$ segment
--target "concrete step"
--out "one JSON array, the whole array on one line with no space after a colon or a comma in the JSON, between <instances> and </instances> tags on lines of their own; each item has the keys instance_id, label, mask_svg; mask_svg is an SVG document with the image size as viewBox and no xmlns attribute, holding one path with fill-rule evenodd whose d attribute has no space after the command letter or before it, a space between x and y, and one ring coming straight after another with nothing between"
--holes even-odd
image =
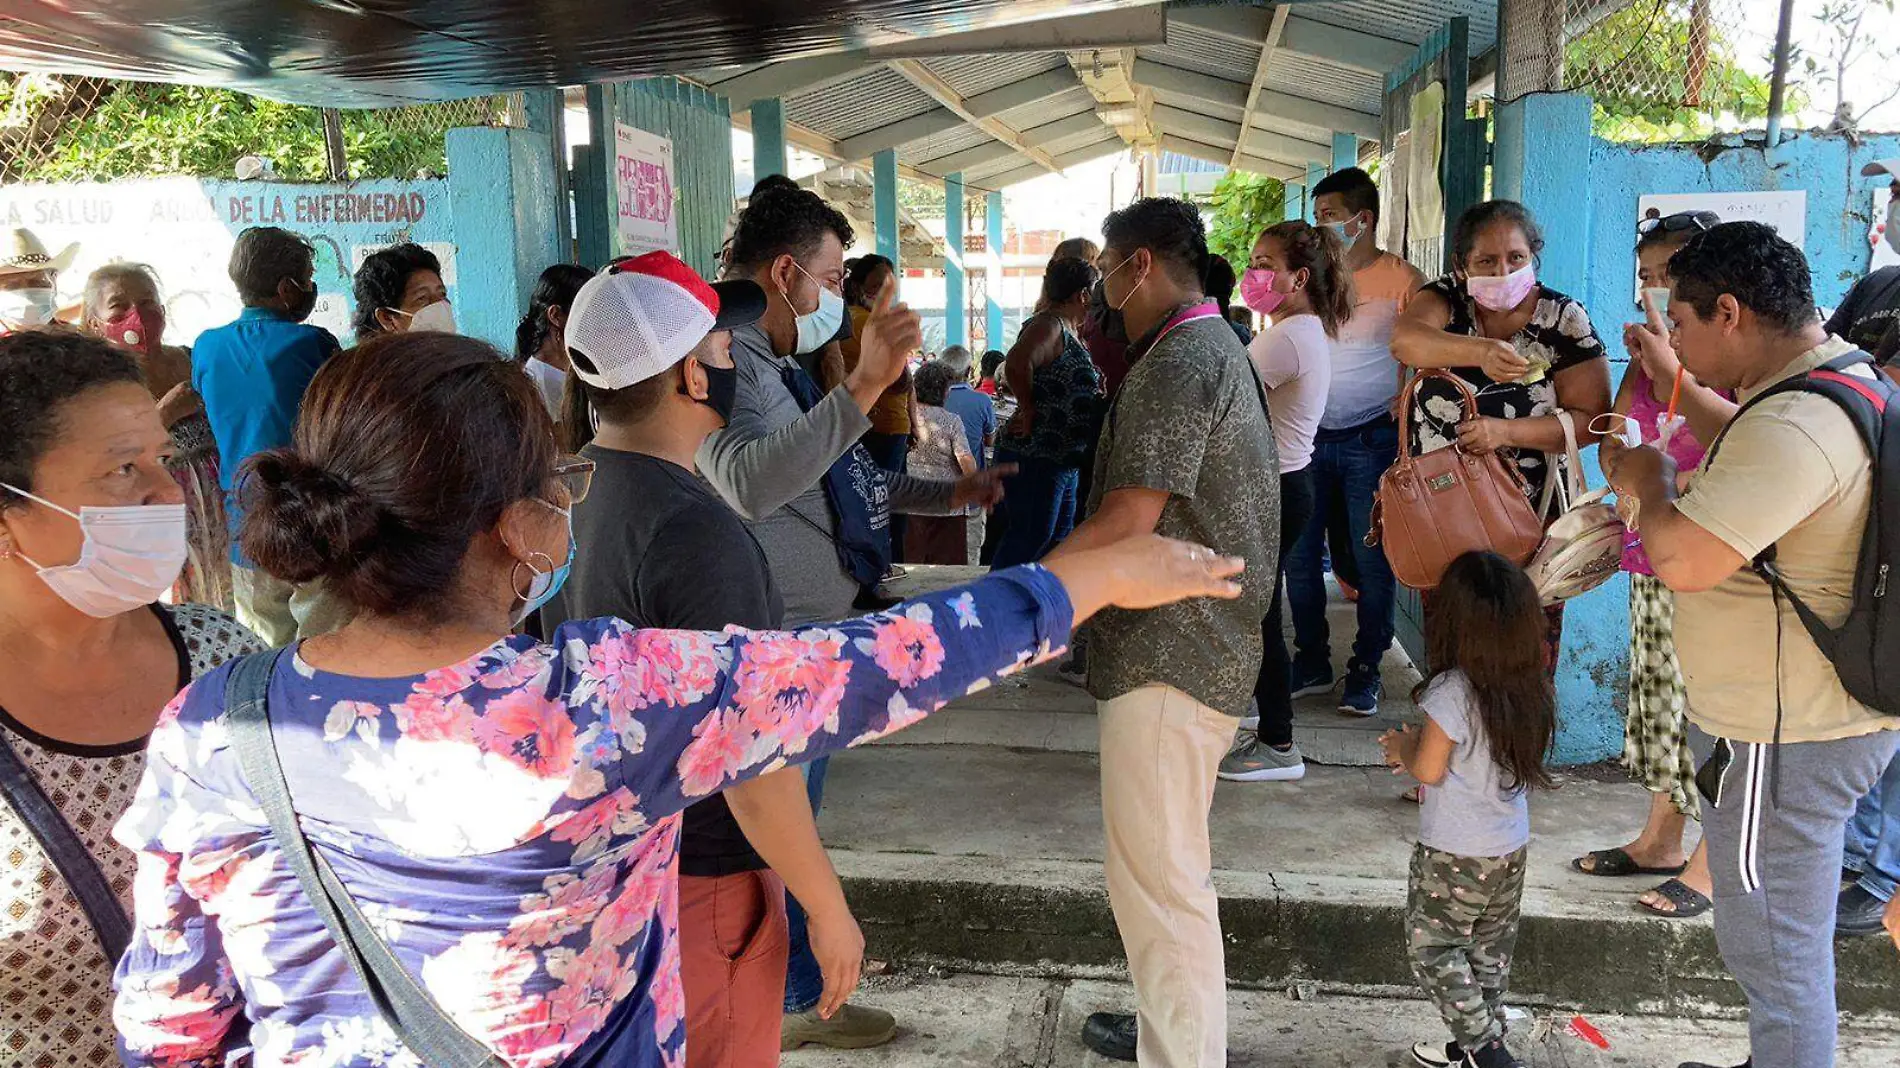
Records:
<instances>
[{"instance_id":1,"label":"concrete step","mask_svg":"<svg viewBox=\"0 0 1900 1068\"><path fill-rule=\"evenodd\" d=\"M1126 965L1103 884L1098 764L1091 754L943 744L870 747L834 759L821 826L875 956L996 968L1112 974ZM1398 799L1402 784L1382 769L1311 767L1304 781L1281 784L1220 784L1210 827L1232 981L1267 988L1296 982L1406 991L1413 985L1403 948L1402 917L1407 866L1416 830L1416 808ZM1570 857L1626 841L1641 825L1648 796L1634 786L1566 777L1560 790L1534 797L1531 873L1512 987L1516 998L1595 1011L1695 1015L1744 1003L1721 963L1709 921L1648 918L1633 905L1636 894L1657 880L1604 880L1570 871ZM1900 960L1889 941L1870 938L1840 945L1840 1004L1847 1013L1895 1012Z\"/></svg>"}]
</instances>

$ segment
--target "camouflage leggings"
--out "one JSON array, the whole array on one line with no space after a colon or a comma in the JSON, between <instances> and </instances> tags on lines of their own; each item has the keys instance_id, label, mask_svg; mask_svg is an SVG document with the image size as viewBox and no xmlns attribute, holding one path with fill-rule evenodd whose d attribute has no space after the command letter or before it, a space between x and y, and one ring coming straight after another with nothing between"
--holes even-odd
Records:
<instances>
[{"instance_id":1,"label":"camouflage leggings","mask_svg":"<svg viewBox=\"0 0 1900 1068\"><path fill-rule=\"evenodd\" d=\"M1463 857L1422 846L1417 846L1411 863L1406 918L1411 964L1416 980L1438 1008L1453 1037L1464 1048L1474 1048L1501 1037L1506 1031L1502 1006L1518 929L1525 872L1526 849L1496 858Z\"/></svg>"}]
</instances>

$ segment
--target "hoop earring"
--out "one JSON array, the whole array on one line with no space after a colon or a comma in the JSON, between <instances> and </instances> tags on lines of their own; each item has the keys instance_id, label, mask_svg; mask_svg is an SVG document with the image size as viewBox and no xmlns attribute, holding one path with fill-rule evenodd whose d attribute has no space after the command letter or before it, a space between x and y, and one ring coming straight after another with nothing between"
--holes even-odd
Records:
<instances>
[{"instance_id":1,"label":"hoop earring","mask_svg":"<svg viewBox=\"0 0 1900 1068\"><path fill-rule=\"evenodd\" d=\"M511 587L517 598L524 601L531 600L531 589L534 578L546 574L550 574L556 569L552 558L544 552L536 551L532 553L529 561L518 560L511 571ZM524 590L524 584L520 577L520 571L525 566L531 575L525 584L530 589ZM547 567L545 571L534 566L531 561L536 557L547 562Z\"/></svg>"}]
</instances>

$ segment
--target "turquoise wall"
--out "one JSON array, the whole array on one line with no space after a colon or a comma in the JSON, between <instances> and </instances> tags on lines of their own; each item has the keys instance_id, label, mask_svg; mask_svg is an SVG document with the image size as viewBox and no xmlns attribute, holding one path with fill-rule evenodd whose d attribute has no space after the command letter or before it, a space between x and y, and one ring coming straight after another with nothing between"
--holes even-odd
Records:
<instances>
[{"instance_id":1,"label":"turquoise wall","mask_svg":"<svg viewBox=\"0 0 1900 1068\"><path fill-rule=\"evenodd\" d=\"M1635 287L1634 230L1640 196L1648 194L1802 189L1807 193L1806 251L1814 272L1817 301L1831 307L1868 268L1871 192L1879 180L1859 177L1862 163L1900 155L1900 136L1874 137L1855 147L1838 138L1804 134L1783 145L1771 166L1760 149L1737 144L1629 145L1590 141L1588 171L1577 172L1573 154L1546 150L1576 130L1559 130L1533 116L1522 136L1531 148L1522 164L1528 174L1512 181L1563 185L1566 171L1580 211L1542 214L1547 233L1568 243L1587 232L1587 270L1577 277L1574 251L1546 253L1548 282L1581 298L1588 308L1612 360L1612 381L1619 381L1628 363L1620 342L1620 326L1634 315L1631 296ZM1628 672L1628 584L1622 577L1568 605L1558 684L1562 727L1555 756L1559 763L1572 764L1612 758L1620 752ZM1585 455L1585 469L1593 484L1601 484L1595 455Z\"/></svg>"},{"instance_id":2,"label":"turquoise wall","mask_svg":"<svg viewBox=\"0 0 1900 1068\"><path fill-rule=\"evenodd\" d=\"M545 267L565 260L560 242L558 188L547 134L508 128L468 128L449 131L448 148L453 173L448 183L463 294L457 300L458 329L467 336L478 337L512 353L515 328L527 309L534 282Z\"/></svg>"},{"instance_id":3,"label":"turquoise wall","mask_svg":"<svg viewBox=\"0 0 1900 1068\"><path fill-rule=\"evenodd\" d=\"M615 85L617 121L672 139L674 152L674 185L680 196L679 231L682 259L708 277L715 277L726 223L734 208L730 105L723 97L672 78L651 78Z\"/></svg>"}]
</instances>

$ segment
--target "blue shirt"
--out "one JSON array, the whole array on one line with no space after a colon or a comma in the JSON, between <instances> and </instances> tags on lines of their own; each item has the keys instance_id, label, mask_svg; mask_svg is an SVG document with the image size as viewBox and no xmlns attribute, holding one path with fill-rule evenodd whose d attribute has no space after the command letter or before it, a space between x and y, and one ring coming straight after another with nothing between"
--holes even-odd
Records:
<instances>
[{"instance_id":1,"label":"blue shirt","mask_svg":"<svg viewBox=\"0 0 1900 1068\"><path fill-rule=\"evenodd\" d=\"M230 522L235 532L240 516L231 493L241 462L260 451L288 445L303 394L322 363L340 349L337 339L325 329L293 321L275 310L249 307L233 323L201 333L192 350L192 386L202 398L219 450L221 487L226 491ZM234 542L232 560L245 564Z\"/></svg>"},{"instance_id":2,"label":"blue shirt","mask_svg":"<svg viewBox=\"0 0 1900 1068\"><path fill-rule=\"evenodd\" d=\"M988 462L984 447L984 438L992 436L996 428L995 404L991 398L966 383L959 383L951 386L947 394L944 407L960 418L964 425L970 451L979 468L986 467Z\"/></svg>"}]
</instances>

